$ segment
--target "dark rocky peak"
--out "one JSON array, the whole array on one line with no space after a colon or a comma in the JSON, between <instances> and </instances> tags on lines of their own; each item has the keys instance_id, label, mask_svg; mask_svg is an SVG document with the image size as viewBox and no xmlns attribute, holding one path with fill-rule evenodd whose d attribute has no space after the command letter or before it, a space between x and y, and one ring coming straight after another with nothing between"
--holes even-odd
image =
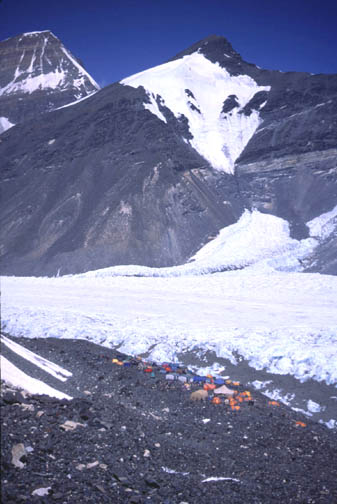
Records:
<instances>
[{"instance_id":1,"label":"dark rocky peak","mask_svg":"<svg viewBox=\"0 0 337 504\"><path fill-rule=\"evenodd\" d=\"M239 75L248 75L255 79L262 71L254 64L248 63L244 61L239 53L235 51L229 41L223 36L211 35L197 42L185 50L179 53L169 61L172 61L197 52L203 54L206 58L214 63L218 63L221 67L226 69L230 75L236 76Z\"/></svg>"},{"instance_id":2,"label":"dark rocky peak","mask_svg":"<svg viewBox=\"0 0 337 504\"><path fill-rule=\"evenodd\" d=\"M212 61L216 61L220 63L227 60L232 59L238 60L241 59L240 54L235 51L232 46L225 37L215 35L211 35L195 43L185 50L177 54L171 61L175 60L194 53L199 52L203 54Z\"/></svg>"},{"instance_id":3,"label":"dark rocky peak","mask_svg":"<svg viewBox=\"0 0 337 504\"><path fill-rule=\"evenodd\" d=\"M7 39L0 43L0 118L4 119L11 124L16 124L25 120L33 118L40 114L83 98L97 91L99 86L83 67L79 61L61 42L52 32L48 31L26 33Z\"/></svg>"},{"instance_id":4,"label":"dark rocky peak","mask_svg":"<svg viewBox=\"0 0 337 504\"><path fill-rule=\"evenodd\" d=\"M310 89L310 96L317 94L321 100L325 87L328 95L330 95L332 82L336 80L336 75L332 74L328 75L323 74L315 75L305 72L296 72L292 71L286 72L261 68L254 63L245 61L239 53L234 49L229 41L224 36L210 35L192 45L172 58L170 62L198 52L202 54L209 60L214 63L218 63L221 67L226 69L231 76L247 75L253 79L260 85L268 85L273 88L277 88L278 92L282 88L281 96L285 91L293 93L295 88L301 93L304 87ZM304 94L302 100L308 98Z\"/></svg>"},{"instance_id":5,"label":"dark rocky peak","mask_svg":"<svg viewBox=\"0 0 337 504\"><path fill-rule=\"evenodd\" d=\"M222 112L223 113L225 114L229 112L234 108L239 107L239 104L237 96L233 94L230 94L223 103Z\"/></svg>"}]
</instances>

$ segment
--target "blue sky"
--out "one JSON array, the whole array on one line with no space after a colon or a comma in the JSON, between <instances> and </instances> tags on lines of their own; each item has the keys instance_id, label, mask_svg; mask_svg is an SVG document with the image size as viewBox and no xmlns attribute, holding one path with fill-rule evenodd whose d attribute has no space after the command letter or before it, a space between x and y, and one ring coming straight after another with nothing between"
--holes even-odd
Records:
<instances>
[{"instance_id":1,"label":"blue sky","mask_svg":"<svg viewBox=\"0 0 337 504\"><path fill-rule=\"evenodd\" d=\"M199 40L211 34L224 35L247 62L252 62L261 67L286 71L292 70L316 73L337 73L337 0L285 0L281 2L269 0L99 0L88 2L84 0L0 0L0 40L23 32L50 29L78 57L83 61L85 67L101 85L106 85L145 69L162 63Z\"/></svg>"}]
</instances>

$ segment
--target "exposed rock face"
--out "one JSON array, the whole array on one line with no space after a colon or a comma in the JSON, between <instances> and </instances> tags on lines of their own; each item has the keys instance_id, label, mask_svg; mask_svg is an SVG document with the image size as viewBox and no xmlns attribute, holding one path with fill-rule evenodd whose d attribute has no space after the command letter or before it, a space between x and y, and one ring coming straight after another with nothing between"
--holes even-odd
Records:
<instances>
[{"instance_id":1,"label":"exposed rock face","mask_svg":"<svg viewBox=\"0 0 337 504\"><path fill-rule=\"evenodd\" d=\"M237 172L242 197L246 200L246 205L282 217L291 223L293 237L300 239L308 236L308 229L305 223L315 217L332 209L337 203L337 168L336 163L337 149L328 149L323 151L309 152L301 154L286 155L278 158L246 164L238 163Z\"/></svg>"},{"instance_id":2,"label":"exposed rock face","mask_svg":"<svg viewBox=\"0 0 337 504\"><path fill-rule=\"evenodd\" d=\"M306 271L311 272L320 272L320 273L336 275L337 273L337 259L336 255L337 245L337 236L335 232L331 237L325 240L319 245L315 251L314 255L310 259Z\"/></svg>"},{"instance_id":3,"label":"exposed rock face","mask_svg":"<svg viewBox=\"0 0 337 504\"><path fill-rule=\"evenodd\" d=\"M206 240L220 228L236 221L243 209L237 194L236 180L230 175L213 172L204 160L177 133L182 126L174 118L166 125L142 106L146 96L144 91L115 84L74 106L52 112L39 120L40 127L32 121L3 134L1 146L6 163L2 170L3 193L2 238L3 271L9 271L14 265L17 273L45 273L50 274L78 272L116 264L141 264L161 266L182 262L199 248L201 240ZM228 201L224 205L223 193Z\"/></svg>"},{"instance_id":4,"label":"exposed rock face","mask_svg":"<svg viewBox=\"0 0 337 504\"><path fill-rule=\"evenodd\" d=\"M199 92L203 87L185 79L180 72L174 106L170 107L172 95L161 96L151 90L152 77L140 84L133 78L122 84L111 85L78 104L48 113L9 130L1 135L0 148L2 190L1 227L2 272L10 274L57 274L74 273L120 264L140 264L152 266L168 266L184 262L223 227L236 222L244 208L255 208L289 219L293 236L300 239L309 233L304 223L337 205L336 133L337 129L337 76L290 73L262 70L242 60L224 38L212 36L177 56L172 62L199 51L208 65L212 62L217 79L219 65L227 71L228 91L219 102L220 123L212 122L213 133L221 139L221 131L226 131L222 152L234 163L234 173L214 168L197 149L204 139L201 126L208 125ZM315 258L310 268L335 274L337 250L325 254L327 263ZM235 119L235 124L246 137L246 143L228 143L229 123ZM213 125L220 124L220 131Z\"/></svg>"},{"instance_id":5,"label":"exposed rock face","mask_svg":"<svg viewBox=\"0 0 337 504\"><path fill-rule=\"evenodd\" d=\"M23 34L6 40L0 43L0 58L1 62L0 77L0 133L14 124L36 117L42 113L65 105L87 96L98 90L99 86L85 70L80 62L67 50L56 36L49 31L42 31Z\"/></svg>"}]
</instances>

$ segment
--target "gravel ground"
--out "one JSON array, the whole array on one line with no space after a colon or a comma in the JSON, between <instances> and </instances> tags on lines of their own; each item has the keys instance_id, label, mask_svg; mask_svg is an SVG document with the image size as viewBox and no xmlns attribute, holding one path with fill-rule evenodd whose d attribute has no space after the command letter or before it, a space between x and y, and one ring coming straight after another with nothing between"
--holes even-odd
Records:
<instances>
[{"instance_id":1,"label":"gravel ground","mask_svg":"<svg viewBox=\"0 0 337 504\"><path fill-rule=\"evenodd\" d=\"M73 396L73 401L59 400L44 396L29 396L2 384L1 399L2 442L1 481L2 503L58 503L161 503L165 504L194 503L337 503L337 433L296 413L283 405L270 404L268 398L243 385L227 384L238 392L236 405L226 403L223 395L220 404L213 404L211 391L206 401L191 401L190 393L203 387L204 383L191 383L189 388L180 380L168 380L164 367L152 366L152 372L144 362L82 340L34 339L15 338L15 341L73 372L73 377L63 384L42 371L34 371L34 376ZM10 354L10 350L2 349L4 354L29 374L33 375L32 366L25 360ZM173 370L176 377L194 379L186 368ZM67 421L75 422L73 430L64 425ZM125 364L112 363L113 358Z\"/></svg>"}]
</instances>

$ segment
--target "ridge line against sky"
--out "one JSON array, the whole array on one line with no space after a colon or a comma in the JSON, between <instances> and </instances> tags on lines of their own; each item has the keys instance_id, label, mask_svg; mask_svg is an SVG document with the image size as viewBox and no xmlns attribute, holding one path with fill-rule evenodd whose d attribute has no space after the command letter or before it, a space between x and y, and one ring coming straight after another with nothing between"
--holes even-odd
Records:
<instances>
[{"instance_id":1,"label":"ridge line against sky","mask_svg":"<svg viewBox=\"0 0 337 504\"><path fill-rule=\"evenodd\" d=\"M172 0L168 3L161 0L98 0L94 3L81 0L62 0L50 3L43 0L1 0L0 5L0 41L24 32L51 30L75 56L82 60L86 69L102 87L133 74L163 63L196 42L212 34L226 37L236 51L247 61L264 68L285 71L303 71L313 73L337 73L336 49L337 45L337 2L326 0L285 0L274 4L268 0L241 0L236 4L228 0Z\"/></svg>"}]
</instances>

